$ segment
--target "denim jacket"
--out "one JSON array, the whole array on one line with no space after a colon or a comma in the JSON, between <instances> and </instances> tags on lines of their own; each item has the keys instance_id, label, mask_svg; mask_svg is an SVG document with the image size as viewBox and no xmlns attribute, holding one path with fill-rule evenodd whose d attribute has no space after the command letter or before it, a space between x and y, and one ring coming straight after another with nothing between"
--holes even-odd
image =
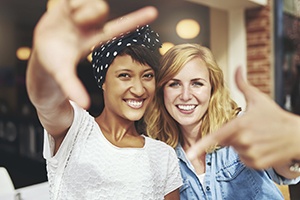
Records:
<instances>
[{"instance_id":1,"label":"denim jacket","mask_svg":"<svg viewBox=\"0 0 300 200\"><path fill-rule=\"evenodd\" d=\"M200 182L191 163L187 159L184 150L179 144L175 149L175 150L179 160L180 169L183 181L183 185L180 189L180 199L183 200L272 200L282 200L284 199L281 193L273 181L277 182L279 184L296 184L300 179L288 180L276 174L273 169L265 170L256 170L246 167L240 160L238 155L232 147L224 147L212 153L206 154L205 162L206 164L206 170L203 186Z\"/></svg>"}]
</instances>

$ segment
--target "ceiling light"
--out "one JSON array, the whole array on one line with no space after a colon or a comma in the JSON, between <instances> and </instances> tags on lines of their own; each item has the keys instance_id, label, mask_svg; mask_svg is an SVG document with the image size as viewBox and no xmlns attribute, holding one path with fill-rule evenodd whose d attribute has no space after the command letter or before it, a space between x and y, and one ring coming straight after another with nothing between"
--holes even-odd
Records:
<instances>
[{"instance_id":1,"label":"ceiling light","mask_svg":"<svg viewBox=\"0 0 300 200\"><path fill-rule=\"evenodd\" d=\"M169 42L164 42L162 45L161 49L160 47L159 50L160 54L163 55L172 47L174 46L174 44Z\"/></svg>"},{"instance_id":2,"label":"ceiling light","mask_svg":"<svg viewBox=\"0 0 300 200\"><path fill-rule=\"evenodd\" d=\"M30 56L31 52L31 49L28 47L21 47L17 49L16 54L17 58L21 60L28 60Z\"/></svg>"},{"instance_id":3,"label":"ceiling light","mask_svg":"<svg viewBox=\"0 0 300 200\"><path fill-rule=\"evenodd\" d=\"M200 32L200 26L198 22L192 19L184 19L178 22L176 27L176 31L179 36L184 39L192 39L196 37Z\"/></svg>"}]
</instances>

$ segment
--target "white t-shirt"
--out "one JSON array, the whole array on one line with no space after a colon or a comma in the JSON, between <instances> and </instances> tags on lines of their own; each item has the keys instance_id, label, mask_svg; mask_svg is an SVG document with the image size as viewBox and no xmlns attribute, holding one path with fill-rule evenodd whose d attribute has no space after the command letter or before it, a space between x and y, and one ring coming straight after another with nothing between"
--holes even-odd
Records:
<instances>
[{"instance_id":1,"label":"white t-shirt","mask_svg":"<svg viewBox=\"0 0 300 200\"><path fill-rule=\"evenodd\" d=\"M205 173L201 174L197 174L197 176L199 180L203 187L204 185L204 183Z\"/></svg>"},{"instance_id":2,"label":"white t-shirt","mask_svg":"<svg viewBox=\"0 0 300 200\"><path fill-rule=\"evenodd\" d=\"M50 199L53 200L106 200L141 200L145 199L150 200L155 200L164 199L165 195L180 187L182 183L177 157L173 148L160 141L145 137L145 144L143 148L119 148L110 143L104 136L94 118L84 110L72 103L74 110L74 120L64 140L56 154L53 157L54 143L53 139L45 130L44 149L44 156L47 162L48 179L50 188Z\"/></svg>"}]
</instances>

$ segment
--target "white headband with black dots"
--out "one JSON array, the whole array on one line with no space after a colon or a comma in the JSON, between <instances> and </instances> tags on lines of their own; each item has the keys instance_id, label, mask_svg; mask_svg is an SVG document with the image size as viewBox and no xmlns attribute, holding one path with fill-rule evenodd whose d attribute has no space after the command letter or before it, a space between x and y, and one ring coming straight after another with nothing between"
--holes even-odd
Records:
<instances>
[{"instance_id":1,"label":"white headband with black dots","mask_svg":"<svg viewBox=\"0 0 300 200\"><path fill-rule=\"evenodd\" d=\"M119 37L115 37L101 45L93 51L92 58L92 65L95 78L99 87L102 88L102 85L105 79L106 72L116 56L125 48L132 45L140 45L148 48L153 51L161 47L161 43L159 39L159 35L151 29L149 25L145 25L145 26L138 28L134 31L123 34Z\"/></svg>"}]
</instances>

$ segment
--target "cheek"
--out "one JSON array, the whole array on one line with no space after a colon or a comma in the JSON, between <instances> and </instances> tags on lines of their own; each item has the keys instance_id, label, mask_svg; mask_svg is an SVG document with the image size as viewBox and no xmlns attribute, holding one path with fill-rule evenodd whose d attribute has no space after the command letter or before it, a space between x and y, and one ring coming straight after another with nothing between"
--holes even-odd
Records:
<instances>
[{"instance_id":1,"label":"cheek","mask_svg":"<svg viewBox=\"0 0 300 200\"><path fill-rule=\"evenodd\" d=\"M165 105L169 104L171 101L172 97L172 93L165 89L164 92L164 98L163 96L164 100Z\"/></svg>"},{"instance_id":2,"label":"cheek","mask_svg":"<svg viewBox=\"0 0 300 200\"><path fill-rule=\"evenodd\" d=\"M164 103L166 108L169 113L171 113L170 111L172 107L173 103L175 99L175 95L171 92L168 92L166 89L164 92Z\"/></svg>"},{"instance_id":3,"label":"cheek","mask_svg":"<svg viewBox=\"0 0 300 200\"><path fill-rule=\"evenodd\" d=\"M144 86L148 92L148 94L154 96L155 92L155 88L156 88L154 80L153 82L146 83Z\"/></svg>"},{"instance_id":4,"label":"cheek","mask_svg":"<svg viewBox=\"0 0 300 200\"><path fill-rule=\"evenodd\" d=\"M198 100L203 103L207 103L206 102L208 103L211 97L210 90L209 88L205 88L205 89L198 91L196 95Z\"/></svg>"}]
</instances>

